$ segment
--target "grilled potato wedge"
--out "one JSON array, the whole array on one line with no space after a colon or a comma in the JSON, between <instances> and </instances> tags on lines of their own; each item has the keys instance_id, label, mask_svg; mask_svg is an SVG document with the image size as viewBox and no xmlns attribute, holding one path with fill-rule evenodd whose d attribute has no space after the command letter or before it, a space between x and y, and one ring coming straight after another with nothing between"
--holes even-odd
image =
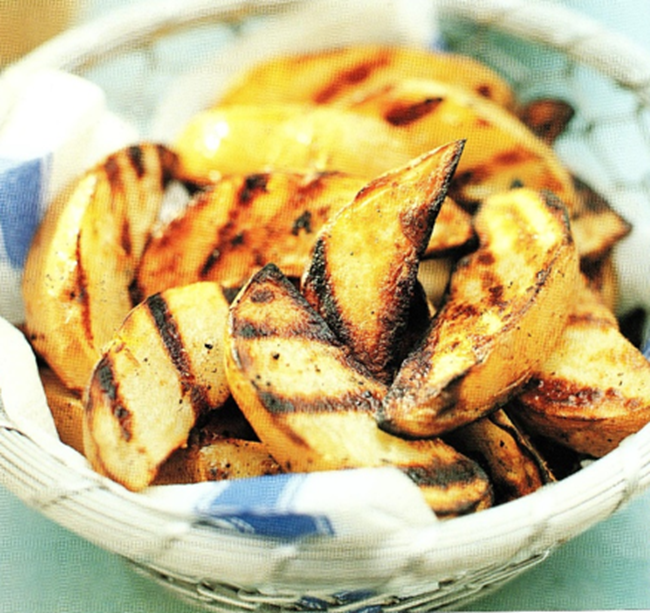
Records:
<instances>
[{"instance_id":1,"label":"grilled potato wedge","mask_svg":"<svg viewBox=\"0 0 650 613\"><path fill-rule=\"evenodd\" d=\"M404 360L385 398L377 417L381 427L390 432L412 437L424 437L440 435L486 415L516 392L552 352L568 317L567 307L579 277L578 261L565 208L555 197L522 188L487 198L474 219L480 243L478 250L459 261L452 274L448 296L422 343Z\"/></svg>"},{"instance_id":2,"label":"grilled potato wedge","mask_svg":"<svg viewBox=\"0 0 650 613\"><path fill-rule=\"evenodd\" d=\"M243 285L253 273L269 262L275 263L288 277L299 278L308 263L315 240L323 225L342 208L350 203L367 183L366 179L338 172L314 173L276 172L245 175L230 175L220 179L208 189L197 194L186 209L152 236L142 256L138 271L138 285L141 295L147 296L171 287L203 280L211 280L235 287ZM460 249L474 238L470 216L448 197L441 208L425 255L437 255Z\"/></svg>"},{"instance_id":3,"label":"grilled potato wedge","mask_svg":"<svg viewBox=\"0 0 650 613\"><path fill-rule=\"evenodd\" d=\"M176 450L160 468L154 482L155 485L191 483L236 479L282 473L278 464L269 454L264 444L258 441L224 437L215 437L209 441L192 441L185 447Z\"/></svg>"},{"instance_id":4,"label":"grilled potato wedge","mask_svg":"<svg viewBox=\"0 0 650 613\"><path fill-rule=\"evenodd\" d=\"M533 373L529 386L513 403L518 416L530 429L580 453L595 457L601 457L616 447L624 438L637 431L650 421L650 364L640 351L620 333L616 318L594 291L585 286L581 289L559 343L551 354Z\"/></svg>"},{"instance_id":5,"label":"grilled potato wedge","mask_svg":"<svg viewBox=\"0 0 650 613\"><path fill-rule=\"evenodd\" d=\"M572 210L575 205L576 195L571 177L550 147L536 136L511 113L498 105L448 84L430 80L403 79L388 87L366 91L346 107L352 111L378 119L390 126L406 140L414 156L447 142L461 138L467 141L450 194L461 205L472 210L489 194L505 191L516 185L551 190Z\"/></svg>"},{"instance_id":6,"label":"grilled potato wedge","mask_svg":"<svg viewBox=\"0 0 650 613\"><path fill-rule=\"evenodd\" d=\"M604 304L615 314L619 301L619 283L618 274L612 253L609 253L601 259L594 261L581 261L581 270L589 287L594 291L598 293Z\"/></svg>"},{"instance_id":7,"label":"grilled potato wedge","mask_svg":"<svg viewBox=\"0 0 650 613\"><path fill-rule=\"evenodd\" d=\"M525 104L522 108L518 109L517 114L521 121L537 136L551 146L557 139L561 135L565 132L568 125L575 114L575 109L567 102L563 100L555 98L543 98L533 100Z\"/></svg>"},{"instance_id":8,"label":"grilled potato wedge","mask_svg":"<svg viewBox=\"0 0 650 613\"><path fill-rule=\"evenodd\" d=\"M168 290L151 296L132 310L105 350L93 372L85 398L84 447L88 458L95 469L132 490L141 490L153 481L160 466L174 450L185 445L190 432L197 420L226 401L229 395L224 366L223 339L229 306L219 285L211 282L203 282Z\"/></svg>"},{"instance_id":9,"label":"grilled potato wedge","mask_svg":"<svg viewBox=\"0 0 650 613\"><path fill-rule=\"evenodd\" d=\"M435 511L444 516L456 515L484 508L491 504L491 487L483 471L474 463L438 439L423 441L406 441L378 429L373 415L387 388L371 376L368 370L355 360L290 281L271 263L254 276L232 304L226 338L226 373L233 397L271 454L285 471L300 472L391 465L396 465L417 482Z\"/></svg>"},{"instance_id":10,"label":"grilled potato wedge","mask_svg":"<svg viewBox=\"0 0 650 613\"><path fill-rule=\"evenodd\" d=\"M84 409L81 394L66 387L56 374L48 366L39 366L39 373L49 408L51 412L59 437L64 444L68 445L80 453L84 455L83 442L83 429Z\"/></svg>"},{"instance_id":11,"label":"grilled potato wedge","mask_svg":"<svg viewBox=\"0 0 650 613\"><path fill-rule=\"evenodd\" d=\"M230 175L219 180L209 190L198 193L191 205L150 240L144 252L138 272L138 283L145 296L167 288L203 280L218 281L230 286L242 285L267 262L275 262L287 276L298 278L302 275L318 232L331 215L349 203L366 183L365 179L341 173L315 173L311 174L275 172L244 175Z\"/></svg>"},{"instance_id":12,"label":"grilled potato wedge","mask_svg":"<svg viewBox=\"0 0 650 613\"><path fill-rule=\"evenodd\" d=\"M380 380L387 382L391 380L399 358L396 348L406 329L420 261L430 240L434 223L463 149L464 141L455 141L417 158L408 165L382 175L367 185L350 205L339 212L322 230L315 244L311 262L303 278L302 291L307 300L321 315L340 340L350 348L354 356Z\"/></svg>"},{"instance_id":13,"label":"grilled potato wedge","mask_svg":"<svg viewBox=\"0 0 650 613\"><path fill-rule=\"evenodd\" d=\"M408 162L413 156L402 138L398 137L394 130L378 119L327 106L316 107L291 104L278 105L236 105L204 111L191 119L179 136L174 147L181 161L181 177L191 182L204 184L216 181L220 176L237 173L246 174L282 170L318 172L329 170L341 170L351 174L370 178Z\"/></svg>"},{"instance_id":14,"label":"grilled potato wedge","mask_svg":"<svg viewBox=\"0 0 650 613\"><path fill-rule=\"evenodd\" d=\"M547 483L556 481L547 463L520 428L516 426L503 409L498 409L488 416L475 421L451 433L444 439L457 449L483 466L493 483L495 504L500 504L532 493Z\"/></svg>"},{"instance_id":15,"label":"grilled potato wedge","mask_svg":"<svg viewBox=\"0 0 650 613\"><path fill-rule=\"evenodd\" d=\"M25 267L23 279L27 333L34 346L69 389L80 390L84 388L103 345L110 339L133 305L130 290L137 264L154 221L158 215L167 183L175 174L176 156L163 146L143 144L118 151L87 172L64 197L48 210L31 247Z\"/></svg>"},{"instance_id":16,"label":"grilled potato wedge","mask_svg":"<svg viewBox=\"0 0 650 613\"><path fill-rule=\"evenodd\" d=\"M631 224L612 208L606 199L583 180L574 176L573 180L578 196L578 205L572 216L572 226L575 242L579 245L583 261L599 261L608 255L616 244L630 233L632 229Z\"/></svg>"},{"instance_id":17,"label":"grilled potato wedge","mask_svg":"<svg viewBox=\"0 0 650 613\"><path fill-rule=\"evenodd\" d=\"M441 53L422 48L392 47L368 44L286 56L276 57L256 65L236 78L219 101L219 105L234 104L252 104L290 102L303 102L334 105L356 97L360 88L380 87L404 78L430 78L452 83L469 90L478 95L489 98L506 107L514 107L514 94L505 80L484 64L465 56L447 53Z\"/></svg>"}]
</instances>

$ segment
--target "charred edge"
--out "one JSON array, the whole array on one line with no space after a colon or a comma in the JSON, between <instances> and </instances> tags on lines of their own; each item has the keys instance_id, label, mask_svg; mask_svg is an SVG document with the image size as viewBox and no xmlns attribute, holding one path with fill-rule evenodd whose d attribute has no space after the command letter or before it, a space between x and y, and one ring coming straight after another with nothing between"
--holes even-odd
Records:
<instances>
[{"instance_id":1,"label":"charred edge","mask_svg":"<svg viewBox=\"0 0 650 613\"><path fill-rule=\"evenodd\" d=\"M417 275L417 259L413 262L406 262L407 275L401 275L402 271L394 270L394 277L392 281L388 281L387 285L393 288L392 308L380 318L381 329L385 331L382 345L377 347L374 355L368 356L367 367L379 378L387 384L391 381L403 358L404 344L409 338L409 324L413 323L412 316L427 310L426 299L421 293L416 294L416 286L419 286Z\"/></svg>"},{"instance_id":2,"label":"charred edge","mask_svg":"<svg viewBox=\"0 0 650 613\"><path fill-rule=\"evenodd\" d=\"M384 114L384 119L390 124L396 127L405 127L434 112L445 99L441 97L430 97L414 104L397 104L388 109Z\"/></svg>"},{"instance_id":3,"label":"charred edge","mask_svg":"<svg viewBox=\"0 0 650 613\"><path fill-rule=\"evenodd\" d=\"M329 102L348 87L353 85L357 85L368 79L375 71L388 63L388 57L382 54L371 60L358 64L336 74L333 80L329 83L319 92L314 95L313 100L318 104L323 104Z\"/></svg>"},{"instance_id":4,"label":"charred edge","mask_svg":"<svg viewBox=\"0 0 650 613\"><path fill-rule=\"evenodd\" d=\"M336 336L345 344L350 338L331 287L329 281L329 276L327 272L327 249L324 239L318 238L314 246L310 266L307 277L307 285L309 290L315 297L317 304L313 306Z\"/></svg>"},{"instance_id":5,"label":"charred edge","mask_svg":"<svg viewBox=\"0 0 650 613\"><path fill-rule=\"evenodd\" d=\"M502 431L508 434L515 443L520 452L535 466L542 481L546 483L554 480L553 475L547 463L526 434L520 424L511 418L509 414L504 412L511 424L504 423L498 417L496 413L494 413L488 417L493 424Z\"/></svg>"},{"instance_id":6,"label":"charred edge","mask_svg":"<svg viewBox=\"0 0 650 613\"><path fill-rule=\"evenodd\" d=\"M267 192L267 187L269 179L269 174L251 174L246 177L240 190L237 197L237 202L241 205L248 205L257 195Z\"/></svg>"},{"instance_id":7,"label":"charred edge","mask_svg":"<svg viewBox=\"0 0 650 613\"><path fill-rule=\"evenodd\" d=\"M313 399L301 398L298 406L287 396L260 388L264 383L257 382L258 393L260 400L268 412L275 415L299 413L306 414L345 413L374 413L379 402L376 396L369 390L362 389L332 398L321 395Z\"/></svg>"},{"instance_id":8,"label":"charred edge","mask_svg":"<svg viewBox=\"0 0 650 613\"><path fill-rule=\"evenodd\" d=\"M121 401L119 395L118 385L115 379L112 363L106 356L100 359L95 370L95 376L102 394L110 401L110 409L119 426L121 436L124 441L129 442L132 438L132 428L133 428L131 412L127 409Z\"/></svg>"},{"instance_id":9,"label":"charred edge","mask_svg":"<svg viewBox=\"0 0 650 613\"><path fill-rule=\"evenodd\" d=\"M418 222L417 215L410 214L402 219L403 232L415 246L418 259L422 259L427 247L438 216L446 197L466 144L466 139L460 139L455 144L451 152L443 157L443 160L436 171L438 185L433 199L426 208L426 214L423 220ZM416 228L415 233L412 228Z\"/></svg>"}]
</instances>

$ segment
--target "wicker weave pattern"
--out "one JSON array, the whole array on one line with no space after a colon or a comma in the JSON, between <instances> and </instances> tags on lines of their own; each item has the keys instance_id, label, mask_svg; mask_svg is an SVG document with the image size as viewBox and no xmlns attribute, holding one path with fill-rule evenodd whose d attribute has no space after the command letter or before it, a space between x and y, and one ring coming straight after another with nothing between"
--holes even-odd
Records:
<instances>
[{"instance_id":1,"label":"wicker weave pattern","mask_svg":"<svg viewBox=\"0 0 650 613\"><path fill-rule=\"evenodd\" d=\"M379 542L371 536L345 541L309 541L289 543L247 536L167 514L68 459L69 455L46 452L7 418L0 398L0 482L47 516L102 547L128 559L139 570L186 599L216 611L298 609L344 611L373 608L389 611L416 611L458 607L545 559L556 546L605 518L650 485L650 428L627 440L616 451L571 478L506 506ZM552 9L551 3L521 0L440 0L444 37L452 49L482 58L510 77L523 98L548 93L567 96L580 110L571 130L558 145L561 154L628 216L634 217L634 206L647 207L650 200L650 157L630 159L620 134L629 135L643 150L650 150L650 58L588 21ZM250 17L290 9L297 0L256 2L192 0L157 4L155 12L130 11L48 45L17 66L16 72L48 66L66 68L104 84L115 110L145 126L157 91L186 67L174 61L174 48L191 37L203 59L246 27ZM596 104L583 85L598 86L601 98L612 104ZM528 53L512 53L513 41ZM141 78L154 69L154 80Z\"/></svg>"}]
</instances>

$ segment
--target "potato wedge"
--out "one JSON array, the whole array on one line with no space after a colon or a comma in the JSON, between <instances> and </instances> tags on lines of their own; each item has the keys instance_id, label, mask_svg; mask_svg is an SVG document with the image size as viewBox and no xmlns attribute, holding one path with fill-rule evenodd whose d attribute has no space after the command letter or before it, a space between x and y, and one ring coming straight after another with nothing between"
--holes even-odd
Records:
<instances>
[{"instance_id":1,"label":"potato wedge","mask_svg":"<svg viewBox=\"0 0 650 613\"><path fill-rule=\"evenodd\" d=\"M94 468L131 490L141 490L153 481L160 466L174 450L184 445L197 420L226 401L230 395L224 370L223 338L229 306L218 284L210 282L203 282L167 290L148 298L131 311L95 366L85 398L84 447L88 458Z\"/></svg>"},{"instance_id":2,"label":"potato wedge","mask_svg":"<svg viewBox=\"0 0 650 613\"><path fill-rule=\"evenodd\" d=\"M457 449L483 466L490 477L494 488L495 504L499 504L525 496L537 490L547 483L556 481L547 463L525 434L516 426L503 409L498 409L489 415L454 431L444 439Z\"/></svg>"},{"instance_id":3,"label":"potato wedge","mask_svg":"<svg viewBox=\"0 0 650 613\"><path fill-rule=\"evenodd\" d=\"M312 260L302 280L302 292L307 300L321 315L340 340L350 348L354 356L379 379L385 382L390 381L401 357L395 349L407 326L409 309L417 279L419 264L429 242L436 218L463 149L464 141L454 141L414 160L408 164L383 175L368 184L351 204L339 212L322 230L315 244Z\"/></svg>"},{"instance_id":4,"label":"potato wedge","mask_svg":"<svg viewBox=\"0 0 650 613\"><path fill-rule=\"evenodd\" d=\"M533 373L528 387L513 403L517 415L530 429L578 452L599 458L612 450L625 438L637 431L650 421L650 362L620 332L614 315L595 292L585 286L581 289L559 343L551 354Z\"/></svg>"},{"instance_id":5,"label":"potato wedge","mask_svg":"<svg viewBox=\"0 0 650 613\"><path fill-rule=\"evenodd\" d=\"M55 373L48 366L39 366L39 373L48 404L59 436L62 442L84 455L83 442L83 431L84 409L81 393L68 389Z\"/></svg>"},{"instance_id":6,"label":"potato wedge","mask_svg":"<svg viewBox=\"0 0 650 613\"><path fill-rule=\"evenodd\" d=\"M598 293L602 301L613 313L617 313L617 308L619 301L619 283L618 274L612 252L599 259L594 261L588 260L581 261L581 270L589 287Z\"/></svg>"},{"instance_id":7,"label":"potato wedge","mask_svg":"<svg viewBox=\"0 0 650 613\"><path fill-rule=\"evenodd\" d=\"M567 102L561 99L555 98L541 98L530 101L517 111L517 115L526 126L537 136L551 146L564 132L575 114L575 109Z\"/></svg>"},{"instance_id":8,"label":"potato wedge","mask_svg":"<svg viewBox=\"0 0 650 613\"><path fill-rule=\"evenodd\" d=\"M323 106L318 107L290 104L278 105L236 105L204 111L194 116L176 140L175 147L181 162L181 175L184 179L201 184L213 182L223 175L236 173L247 174L279 170L321 172L327 170L341 170L351 174L370 178L408 162L413 156L404 142L388 125L373 117L362 117L346 110Z\"/></svg>"},{"instance_id":9,"label":"potato wedge","mask_svg":"<svg viewBox=\"0 0 650 613\"><path fill-rule=\"evenodd\" d=\"M483 471L475 464L438 439L423 441L407 441L383 432L377 428L374 416L387 387L374 379L366 369L352 357L347 347L340 343L321 317L312 309L293 284L274 265L269 264L254 276L232 304L226 341L226 373L233 397L271 454L285 471L300 472L391 465L396 465L418 483L435 512L445 516L456 515L484 508L491 504L491 487Z\"/></svg>"},{"instance_id":10,"label":"potato wedge","mask_svg":"<svg viewBox=\"0 0 650 613\"><path fill-rule=\"evenodd\" d=\"M298 278L302 275L318 232L331 215L349 203L366 183L366 179L341 173L295 173L274 172L245 175L230 175L219 180L210 188L195 197L189 207L151 238L143 254L138 272L138 283L143 295L149 295L167 288L203 280L219 281L230 286L243 285L253 273L269 262L275 262L287 276Z\"/></svg>"},{"instance_id":11,"label":"potato wedge","mask_svg":"<svg viewBox=\"0 0 650 613\"><path fill-rule=\"evenodd\" d=\"M424 437L440 435L486 415L516 392L552 352L568 317L567 307L579 277L577 253L571 235L565 207L554 196L521 188L487 198L476 215L475 224L480 243L478 250L460 260L452 275L448 298L436 316L424 341L403 362L377 416L380 426L387 431L411 437Z\"/></svg>"},{"instance_id":12,"label":"potato wedge","mask_svg":"<svg viewBox=\"0 0 650 613\"><path fill-rule=\"evenodd\" d=\"M80 391L84 388L103 345L109 340L133 305L130 291L137 263L162 202L166 186L175 173L176 156L163 146L143 144L118 151L90 170L74 185L71 193L67 193L48 210L31 247L25 267L23 279L27 333L36 350L41 354L67 387Z\"/></svg>"},{"instance_id":13,"label":"potato wedge","mask_svg":"<svg viewBox=\"0 0 650 613\"><path fill-rule=\"evenodd\" d=\"M176 450L161 466L153 484L159 485L192 483L235 479L277 474L282 472L278 464L269 454L264 443L229 437L216 437L208 441L191 441L187 446Z\"/></svg>"},{"instance_id":14,"label":"potato wedge","mask_svg":"<svg viewBox=\"0 0 650 613\"><path fill-rule=\"evenodd\" d=\"M608 201L588 184L578 177L574 176L573 179L578 197L578 205L572 215L572 225L575 242L579 245L583 261L597 261L605 257L621 239L625 238L632 230L631 224L612 208Z\"/></svg>"},{"instance_id":15,"label":"potato wedge","mask_svg":"<svg viewBox=\"0 0 650 613\"><path fill-rule=\"evenodd\" d=\"M306 102L318 104L336 104L355 97L360 88L379 87L403 78L431 78L456 84L506 107L514 107L514 94L507 82L494 71L484 64L466 56L437 52L427 49L367 44L271 58L256 65L236 78L219 100L218 104L253 104L287 102Z\"/></svg>"},{"instance_id":16,"label":"potato wedge","mask_svg":"<svg viewBox=\"0 0 650 613\"><path fill-rule=\"evenodd\" d=\"M404 79L388 87L365 91L347 107L350 111L382 120L405 139L414 156L450 141L462 138L467 140L449 195L460 204L472 211L489 194L505 191L516 185L553 191L572 211L575 206L576 195L571 177L550 147L536 136L513 114L496 104L445 83L429 80Z\"/></svg>"},{"instance_id":17,"label":"potato wedge","mask_svg":"<svg viewBox=\"0 0 650 613\"><path fill-rule=\"evenodd\" d=\"M269 262L275 263L289 277L300 278L308 262L315 240L322 226L343 207L349 204L367 183L366 179L338 172L314 173L276 172L245 175L229 175L220 179L208 189L197 194L186 209L152 236L142 256L138 269L138 291L145 296L176 286L203 280L218 281L229 286L242 286L253 273ZM448 197L441 207L425 256L436 255L461 249L473 239L474 234L470 216Z\"/></svg>"}]
</instances>

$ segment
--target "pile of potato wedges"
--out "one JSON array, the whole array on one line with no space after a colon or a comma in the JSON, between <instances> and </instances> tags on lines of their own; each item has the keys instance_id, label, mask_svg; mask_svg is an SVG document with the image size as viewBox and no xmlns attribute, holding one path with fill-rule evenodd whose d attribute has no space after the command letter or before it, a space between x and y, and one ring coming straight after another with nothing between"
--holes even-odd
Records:
<instances>
[{"instance_id":1,"label":"pile of potato wedges","mask_svg":"<svg viewBox=\"0 0 650 613\"><path fill-rule=\"evenodd\" d=\"M572 119L573 109L561 100L519 101L505 79L475 60L438 51L370 45L270 59L237 76L224 96L190 121L173 144L140 143L115 152L84 174L49 209L34 240L24 272L25 331L41 361L42 380L62 440L84 454L96 470L136 492L152 484L184 483L270 474L393 465L413 479L438 517L455 517L518 498L579 469L581 460L603 456L650 420L650 364L621 331L616 317L617 279L611 253L631 226L556 156L552 146Z\"/></svg>"}]
</instances>

